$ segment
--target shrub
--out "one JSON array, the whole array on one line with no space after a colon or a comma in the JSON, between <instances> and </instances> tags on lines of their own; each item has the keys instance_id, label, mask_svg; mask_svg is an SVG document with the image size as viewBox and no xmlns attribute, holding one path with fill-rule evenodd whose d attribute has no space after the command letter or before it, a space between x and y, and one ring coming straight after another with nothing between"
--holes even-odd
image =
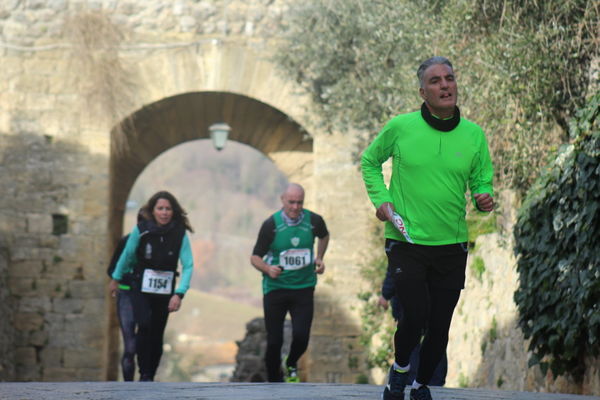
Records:
<instances>
[{"instance_id":1,"label":"shrub","mask_svg":"<svg viewBox=\"0 0 600 400\"><path fill-rule=\"evenodd\" d=\"M520 212L515 230L516 245L515 250L518 256L519 287L514 296L519 312L519 325L530 342L531 357L529 365L539 364L544 373L549 366L555 377L567 373L580 380L585 368L584 359L585 355L596 356L600 353L600 224L600 131L598 121L600 96L598 92L578 114L570 129L575 142L563 148L554 162L545 172L531 189Z\"/></svg>"}]
</instances>

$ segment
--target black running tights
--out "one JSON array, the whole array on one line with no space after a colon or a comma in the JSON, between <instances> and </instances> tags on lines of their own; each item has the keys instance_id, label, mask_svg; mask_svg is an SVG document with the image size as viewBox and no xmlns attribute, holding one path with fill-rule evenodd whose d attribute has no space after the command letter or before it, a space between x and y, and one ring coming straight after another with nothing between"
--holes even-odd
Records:
<instances>
[{"instance_id":1,"label":"black running tights","mask_svg":"<svg viewBox=\"0 0 600 400\"><path fill-rule=\"evenodd\" d=\"M117 312L123 339L123 345L124 349L121 361L122 372L124 381L133 381L135 372L136 337L136 325L134 315L133 296L136 295L130 291L132 290L119 290L117 297Z\"/></svg>"},{"instance_id":2,"label":"black running tights","mask_svg":"<svg viewBox=\"0 0 600 400\"><path fill-rule=\"evenodd\" d=\"M303 289L283 289L271 291L264 296L263 303L265 326L267 333L267 346L265 360L269 382L281 382L283 379L281 371L281 351L283 343L283 337L284 323L287 312L289 312L292 320L292 341L287 361L287 366L296 366L298 360L306 350L308 346L314 308L313 301L314 288L307 288Z\"/></svg>"},{"instance_id":3,"label":"black running tights","mask_svg":"<svg viewBox=\"0 0 600 400\"><path fill-rule=\"evenodd\" d=\"M163 337L169 314L168 307L170 296L149 295L141 293L137 293L135 297L134 308L135 318L138 325L137 342L137 357L141 379L148 378L153 379L159 365L163 350Z\"/></svg>"},{"instance_id":4,"label":"black running tights","mask_svg":"<svg viewBox=\"0 0 600 400\"><path fill-rule=\"evenodd\" d=\"M422 384L428 384L436 367L446 351L448 340L448 333L454 309L460 296L460 289L448 289L432 287L426 282L408 282L396 281L396 291L403 309L403 319L398 321L398 325L394 338L396 363L404 367L409 363L410 354L414 347L419 343L424 331L425 333L420 352L420 361L416 380Z\"/></svg>"}]
</instances>

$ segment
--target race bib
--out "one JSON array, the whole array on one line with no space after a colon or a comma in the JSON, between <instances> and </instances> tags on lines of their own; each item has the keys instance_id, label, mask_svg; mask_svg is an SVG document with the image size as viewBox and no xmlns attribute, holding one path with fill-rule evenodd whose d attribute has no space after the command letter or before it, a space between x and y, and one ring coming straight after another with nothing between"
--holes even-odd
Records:
<instances>
[{"instance_id":1,"label":"race bib","mask_svg":"<svg viewBox=\"0 0 600 400\"><path fill-rule=\"evenodd\" d=\"M281 267L285 270L295 270L300 269L309 265L312 263L311 250L309 249L288 249L288 250L281 252L279 256L279 263Z\"/></svg>"},{"instance_id":2,"label":"race bib","mask_svg":"<svg viewBox=\"0 0 600 400\"><path fill-rule=\"evenodd\" d=\"M143 274L142 281L141 291L144 293L171 295L174 281L174 271L165 271L150 269L145 269Z\"/></svg>"}]
</instances>

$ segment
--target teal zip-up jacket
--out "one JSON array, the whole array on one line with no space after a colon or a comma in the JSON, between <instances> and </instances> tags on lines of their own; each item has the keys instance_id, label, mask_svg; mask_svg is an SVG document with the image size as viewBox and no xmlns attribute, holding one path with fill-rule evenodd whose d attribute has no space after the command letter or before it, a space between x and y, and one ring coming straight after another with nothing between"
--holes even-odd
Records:
<instances>
[{"instance_id":1,"label":"teal zip-up jacket","mask_svg":"<svg viewBox=\"0 0 600 400\"><path fill-rule=\"evenodd\" d=\"M468 238L466 219L466 192L468 187L471 193L488 193L493 196L493 168L485 135L479 126L463 118L453 130L445 132L434 129L423 118L420 111L398 115L388 123L363 153L361 163L363 177L369 197L376 208L386 202L391 202L404 221L408 234L414 243L425 245L442 245L466 242ZM391 222L386 222L385 237L401 241L407 241ZM393 161L389 190L385 185L381 165L391 157Z\"/></svg>"}]
</instances>

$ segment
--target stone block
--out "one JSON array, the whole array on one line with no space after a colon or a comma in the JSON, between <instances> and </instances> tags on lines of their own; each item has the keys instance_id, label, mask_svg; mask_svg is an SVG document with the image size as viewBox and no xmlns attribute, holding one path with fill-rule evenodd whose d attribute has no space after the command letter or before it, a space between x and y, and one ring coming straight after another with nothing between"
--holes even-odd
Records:
<instances>
[{"instance_id":1,"label":"stone block","mask_svg":"<svg viewBox=\"0 0 600 400\"><path fill-rule=\"evenodd\" d=\"M44 235L40 237L40 246L54 249L59 247L59 237L51 234L52 230L51 226L50 230L47 235Z\"/></svg>"},{"instance_id":2,"label":"stone block","mask_svg":"<svg viewBox=\"0 0 600 400\"><path fill-rule=\"evenodd\" d=\"M46 269L44 275L46 277L61 277L66 280L67 279L75 279L79 278L82 274L82 263L73 261L65 261L61 259L58 255L52 262L46 264Z\"/></svg>"},{"instance_id":3,"label":"stone block","mask_svg":"<svg viewBox=\"0 0 600 400\"><path fill-rule=\"evenodd\" d=\"M20 244L13 247L11 254L11 261L18 263L27 262L30 260L43 260L43 255L41 249L36 247L30 247Z\"/></svg>"},{"instance_id":4,"label":"stone block","mask_svg":"<svg viewBox=\"0 0 600 400\"><path fill-rule=\"evenodd\" d=\"M73 381L75 376L77 375L77 370L73 368L54 367L43 368L43 372L42 376L44 381L55 382L66 382Z\"/></svg>"},{"instance_id":5,"label":"stone block","mask_svg":"<svg viewBox=\"0 0 600 400\"><path fill-rule=\"evenodd\" d=\"M44 319L42 315L38 313L26 312L17 313L14 317L14 325L17 330L25 332L37 330L41 329L43 327Z\"/></svg>"},{"instance_id":6,"label":"stone block","mask_svg":"<svg viewBox=\"0 0 600 400\"><path fill-rule=\"evenodd\" d=\"M64 349L64 367L71 368L100 368L102 363L102 354L98 349L78 348L72 349Z\"/></svg>"},{"instance_id":7,"label":"stone block","mask_svg":"<svg viewBox=\"0 0 600 400\"><path fill-rule=\"evenodd\" d=\"M57 329L62 330L64 329L65 319L65 315L63 314L55 313L51 312L47 312L46 314L45 312L45 319L48 326L53 327Z\"/></svg>"},{"instance_id":8,"label":"stone block","mask_svg":"<svg viewBox=\"0 0 600 400\"><path fill-rule=\"evenodd\" d=\"M54 278L38 278L37 281L37 290L40 296L44 296L48 298L63 298L67 296L68 290L68 283L66 279Z\"/></svg>"},{"instance_id":9,"label":"stone block","mask_svg":"<svg viewBox=\"0 0 600 400\"><path fill-rule=\"evenodd\" d=\"M63 329L53 329L51 326L49 329L50 331L48 339L48 346L60 348L67 348L80 347L84 343L81 332Z\"/></svg>"},{"instance_id":10,"label":"stone block","mask_svg":"<svg viewBox=\"0 0 600 400\"><path fill-rule=\"evenodd\" d=\"M27 312L34 313L38 313L41 315L43 315L50 311L51 311L51 303L50 299L45 297L39 296L33 297L24 297L20 299L18 306L18 312L21 313Z\"/></svg>"},{"instance_id":11,"label":"stone block","mask_svg":"<svg viewBox=\"0 0 600 400\"><path fill-rule=\"evenodd\" d=\"M56 298L52 300L52 311L63 314L80 314L83 309L83 305L80 299L68 298Z\"/></svg>"},{"instance_id":12,"label":"stone block","mask_svg":"<svg viewBox=\"0 0 600 400\"><path fill-rule=\"evenodd\" d=\"M43 269L43 264L41 260L23 260L19 261L13 261L9 263L8 276L17 278L35 278L39 276Z\"/></svg>"},{"instance_id":13,"label":"stone block","mask_svg":"<svg viewBox=\"0 0 600 400\"><path fill-rule=\"evenodd\" d=\"M18 347L15 351L15 360L17 366L27 366L31 367L37 364L37 359L36 352L35 348L30 346L31 347Z\"/></svg>"},{"instance_id":14,"label":"stone block","mask_svg":"<svg viewBox=\"0 0 600 400\"><path fill-rule=\"evenodd\" d=\"M44 330L38 330L40 331L35 331L30 333L28 343L29 344L33 346L41 347L46 345L48 341L48 332Z\"/></svg>"},{"instance_id":15,"label":"stone block","mask_svg":"<svg viewBox=\"0 0 600 400\"><path fill-rule=\"evenodd\" d=\"M86 325L84 329L81 333L82 341L86 346L91 347L101 348L104 342L105 332L106 334L105 324L103 324L103 315L99 314L94 317L92 317L95 322L96 320L96 324L92 325Z\"/></svg>"},{"instance_id":16,"label":"stone block","mask_svg":"<svg viewBox=\"0 0 600 400\"><path fill-rule=\"evenodd\" d=\"M21 296L25 296L32 295L36 294L35 279L33 278L9 278L8 282L8 286L12 295Z\"/></svg>"},{"instance_id":17,"label":"stone block","mask_svg":"<svg viewBox=\"0 0 600 400\"><path fill-rule=\"evenodd\" d=\"M69 292L73 298L86 299L103 299L105 295L106 286L104 280L93 282L81 280L75 280L68 283ZM98 305L102 308L102 303Z\"/></svg>"},{"instance_id":18,"label":"stone block","mask_svg":"<svg viewBox=\"0 0 600 400\"><path fill-rule=\"evenodd\" d=\"M20 75L19 78L14 86L14 91L25 92L30 92L39 94L42 93L46 93L48 89L48 81L47 77L42 75L34 74L30 73L26 75Z\"/></svg>"},{"instance_id":19,"label":"stone block","mask_svg":"<svg viewBox=\"0 0 600 400\"><path fill-rule=\"evenodd\" d=\"M13 213L8 213L4 211L0 211L0 231L7 232L14 234L24 233L26 229L26 220L20 216ZM10 204L4 203L4 201L8 202L8 198L13 196L6 196L6 198L0 200L0 204L3 208L8 209Z\"/></svg>"},{"instance_id":20,"label":"stone block","mask_svg":"<svg viewBox=\"0 0 600 400\"><path fill-rule=\"evenodd\" d=\"M99 318L102 318L103 313L105 309L105 300L103 295L101 298L90 298L82 299L83 307L83 313L87 315L92 315L97 314Z\"/></svg>"},{"instance_id":21,"label":"stone block","mask_svg":"<svg viewBox=\"0 0 600 400\"><path fill-rule=\"evenodd\" d=\"M91 313L86 315L76 314L70 314L65 316L65 330L68 332L76 332L80 335L88 331L102 331L101 327L103 315L103 310L99 310L99 312L95 313ZM90 321L94 321L94 323L90 325Z\"/></svg>"},{"instance_id":22,"label":"stone block","mask_svg":"<svg viewBox=\"0 0 600 400\"><path fill-rule=\"evenodd\" d=\"M41 381L41 368L38 366L27 366L21 365L23 366L16 366L16 381L24 382L31 381Z\"/></svg>"},{"instance_id":23,"label":"stone block","mask_svg":"<svg viewBox=\"0 0 600 400\"><path fill-rule=\"evenodd\" d=\"M63 367L63 355L64 349L59 347L53 347L45 346L40 352L40 358L41 364L44 368L55 367Z\"/></svg>"},{"instance_id":24,"label":"stone block","mask_svg":"<svg viewBox=\"0 0 600 400\"><path fill-rule=\"evenodd\" d=\"M78 368L76 376L77 381L81 381L85 382L105 380L103 369L99 366L92 368Z\"/></svg>"},{"instance_id":25,"label":"stone block","mask_svg":"<svg viewBox=\"0 0 600 400\"><path fill-rule=\"evenodd\" d=\"M77 259L78 254L81 249L87 249L90 247L85 245L87 244L82 242L82 238L75 235L78 235L74 228L77 224L71 221L70 224L70 229L73 229L73 232L68 234L62 235L60 237L60 256L66 259Z\"/></svg>"}]
</instances>

